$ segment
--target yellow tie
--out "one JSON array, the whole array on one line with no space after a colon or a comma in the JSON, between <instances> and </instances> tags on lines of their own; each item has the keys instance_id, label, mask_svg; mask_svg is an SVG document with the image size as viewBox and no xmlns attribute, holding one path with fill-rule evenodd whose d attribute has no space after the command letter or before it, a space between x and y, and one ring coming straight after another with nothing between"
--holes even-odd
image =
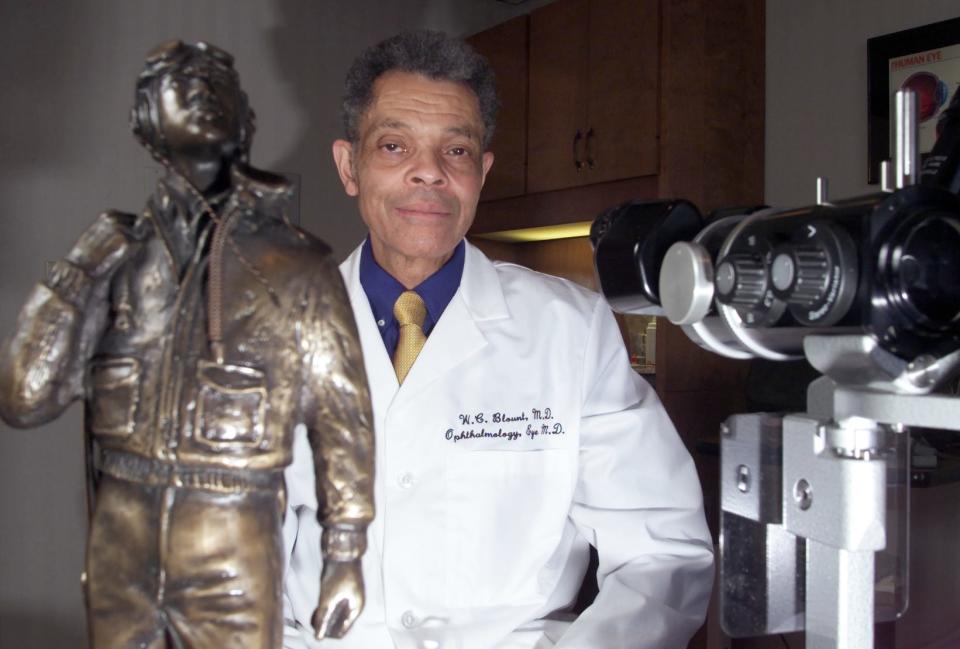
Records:
<instances>
[{"instance_id":1,"label":"yellow tie","mask_svg":"<svg viewBox=\"0 0 960 649\"><path fill-rule=\"evenodd\" d=\"M397 346L394 354L393 361L398 380L401 384L415 361L426 340L422 328L426 313L425 305L421 297L414 291L407 290L400 295L394 305L394 315L398 322L399 328L399 337Z\"/></svg>"}]
</instances>

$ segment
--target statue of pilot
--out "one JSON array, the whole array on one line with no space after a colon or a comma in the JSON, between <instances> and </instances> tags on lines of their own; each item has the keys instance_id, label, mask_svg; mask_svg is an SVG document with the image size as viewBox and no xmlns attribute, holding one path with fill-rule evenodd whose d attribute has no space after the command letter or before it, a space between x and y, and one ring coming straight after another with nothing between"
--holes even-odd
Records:
<instances>
[{"instance_id":1,"label":"statue of pilot","mask_svg":"<svg viewBox=\"0 0 960 649\"><path fill-rule=\"evenodd\" d=\"M96 649L184 647L191 649L280 647L282 631L281 581L284 564L280 530L284 508L283 470L291 462L295 426L304 424L314 460L325 563L314 625L319 636L342 637L364 605L360 561L373 511L373 438L367 386L353 316L338 270L323 243L285 221L284 208L292 190L283 178L247 166L254 119L228 53L203 42L192 45L174 41L151 52L137 83L132 122L134 134L167 171L142 214L102 213L28 297L13 334L0 351L0 415L13 426L38 426L56 417L74 400L84 397L86 429L96 451L96 488L87 549L86 584L91 644Z\"/></svg>"}]
</instances>

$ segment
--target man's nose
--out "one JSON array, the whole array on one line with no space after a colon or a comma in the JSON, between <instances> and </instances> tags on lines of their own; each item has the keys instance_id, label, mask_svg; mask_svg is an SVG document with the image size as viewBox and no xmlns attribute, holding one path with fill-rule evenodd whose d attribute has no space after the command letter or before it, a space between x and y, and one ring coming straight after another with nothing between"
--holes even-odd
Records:
<instances>
[{"instance_id":1,"label":"man's nose","mask_svg":"<svg viewBox=\"0 0 960 649\"><path fill-rule=\"evenodd\" d=\"M408 180L414 184L423 185L429 185L433 186L446 184L446 176L442 160L439 153L428 150L422 150L415 155L408 176Z\"/></svg>"}]
</instances>

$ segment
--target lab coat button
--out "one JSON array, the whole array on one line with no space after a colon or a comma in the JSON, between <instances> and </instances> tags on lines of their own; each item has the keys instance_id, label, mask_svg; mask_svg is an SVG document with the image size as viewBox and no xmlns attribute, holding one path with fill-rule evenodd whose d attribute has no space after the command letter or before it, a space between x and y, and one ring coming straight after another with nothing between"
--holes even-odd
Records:
<instances>
[{"instance_id":1,"label":"lab coat button","mask_svg":"<svg viewBox=\"0 0 960 649\"><path fill-rule=\"evenodd\" d=\"M413 476L409 473L406 472L399 475L398 479L398 483L402 488L407 489L413 486L415 481Z\"/></svg>"},{"instance_id":2,"label":"lab coat button","mask_svg":"<svg viewBox=\"0 0 960 649\"><path fill-rule=\"evenodd\" d=\"M409 610L404 612L401 616L401 622L404 627L408 629L411 629L417 626L418 621L416 617L412 611Z\"/></svg>"}]
</instances>

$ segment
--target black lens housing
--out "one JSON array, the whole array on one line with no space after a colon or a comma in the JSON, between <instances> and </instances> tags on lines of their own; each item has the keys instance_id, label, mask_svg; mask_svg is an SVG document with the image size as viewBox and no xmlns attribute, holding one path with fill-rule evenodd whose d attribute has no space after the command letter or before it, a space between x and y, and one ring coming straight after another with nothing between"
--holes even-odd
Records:
<instances>
[{"instance_id":1,"label":"black lens housing","mask_svg":"<svg viewBox=\"0 0 960 649\"><path fill-rule=\"evenodd\" d=\"M596 218L591 227L590 239L594 249L594 261L597 276L603 295L614 310L626 313L654 313L660 309L659 282L660 269L668 248L675 242L691 240L704 226L703 218L694 204L684 200L670 201L629 201L604 212Z\"/></svg>"},{"instance_id":2,"label":"black lens housing","mask_svg":"<svg viewBox=\"0 0 960 649\"><path fill-rule=\"evenodd\" d=\"M911 358L923 354L941 356L960 347L960 198L948 192L916 186L899 191L876 208L871 233L873 275L868 328L887 350L904 358Z\"/></svg>"}]
</instances>

